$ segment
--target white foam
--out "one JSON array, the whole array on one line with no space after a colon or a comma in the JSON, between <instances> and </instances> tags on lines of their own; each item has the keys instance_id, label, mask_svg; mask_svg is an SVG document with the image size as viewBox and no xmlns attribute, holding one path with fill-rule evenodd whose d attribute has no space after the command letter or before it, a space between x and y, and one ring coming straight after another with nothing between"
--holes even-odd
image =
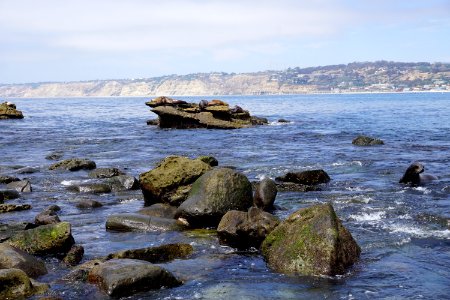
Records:
<instances>
[{"instance_id":1,"label":"white foam","mask_svg":"<svg viewBox=\"0 0 450 300\"><path fill-rule=\"evenodd\" d=\"M69 186L85 183L89 182L91 180L63 180L60 184L65 186Z\"/></svg>"},{"instance_id":2,"label":"white foam","mask_svg":"<svg viewBox=\"0 0 450 300\"><path fill-rule=\"evenodd\" d=\"M428 237L446 238L450 238L450 231L449 229L441 230L425 230L416 226L394 224L386 227L389 229L391 233L405 233L415 237L425 238Z\"/></svg>"},{"instance_id":3,"label":"white foam","mask_svg":"<svg viewBox=\"0 0 450 300\"><path fill-rule=\"evenodd\" d=\"M384 218L385 218L386 213L383 211L378 211L380 212L368 213L364 213L357 215L350 215L349 217L354 220L360 222L369 222L378 221Z\"/></svg>"},{"instance_id":4,"label":"white foam","mask_svg":"<svg viewBox=\"0 0 450 300\"><path fill-rule=\"evenodd\" d=\"M431 190L430 190L425 187L414 187L411 189L422 192L426 195L431 193Z\"/></svg>"}]
</instances>

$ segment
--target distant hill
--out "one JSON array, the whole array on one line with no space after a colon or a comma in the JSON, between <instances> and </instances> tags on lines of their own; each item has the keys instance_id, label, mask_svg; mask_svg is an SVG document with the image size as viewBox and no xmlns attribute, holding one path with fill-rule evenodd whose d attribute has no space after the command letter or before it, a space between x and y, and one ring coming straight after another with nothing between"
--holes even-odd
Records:
<instances>
[{"instance_id":1,"label":"distant hill","mask_svg":"<svg viewBox=\"0 0 450 300\"><path fill-rule=\"evenodd\" d=\"M280 71L267 71L252 73L198 73L186 75L172 75L143 79L102 80L73 82L54 82L19 84L0 84L0 97L77 97L100 96L143 96L166 95L249 95L318 93L322 92L333 93L360 92L442 91L450 91L450 63L406 63L382 61L375 62L357 62L348 64L324 66L305 68L291 68Z\"/></svg>"}]
</instances>

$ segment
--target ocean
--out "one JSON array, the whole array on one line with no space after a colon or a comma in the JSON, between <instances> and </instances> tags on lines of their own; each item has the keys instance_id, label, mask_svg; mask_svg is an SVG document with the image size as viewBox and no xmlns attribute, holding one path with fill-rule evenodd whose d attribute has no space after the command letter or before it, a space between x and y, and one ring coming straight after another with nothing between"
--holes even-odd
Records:
<instances>
[{"instance_id":1,"label":"ocean","mask_svg":"<svg viewBox=\"0 0 450 300\"><path fill-rule=\"evenodd\" d=\"M11 99L24 114L25 119L0 121L0 174L29 178L34 191L8 203L32 204L33 209L26 211L0 214L0 224L15 221L34 221L34 217L47 206L57 203L62 209L59 214L61 220L71 222L74 240L86 249L83 262L118 250L154 246L176 242L190 243L194 248L194 255L186 260L177 260L161 265L185 281L180 287L137 294L128 299L430 299L450 299L450 134L450 93L401 93L397 94L356 94L265 96L227 96L219 98L233 105L238 104L255 115L268 118L269 125L236 130L219 130L201 129L185 130L163 129L146 125L146 120L156 117L144 103L150 98L101 98ZM332 179L320 192L279 192L275 204L280 208L274 213L282 219L298 209L320 203L331 202L339 217L362 248L361 259L342 276L330 277L287 276L271 271L257 251L243 252L220 244L214 231L198 231L151 233L134 232L122 233L104 230L106 218L111 214L137 211L145 204L140 191L92 195L79 194L67 190L67 185L90 181L86 172L51 172L47 167L54 162L44 158L52 152L61 152L64 158L80 157L94 160L98 167L117 167L134 176L151 169L162 159L169 155L181 155L193 158L202 155L212 155L224 166L234 166L254 182L266 176L273 178L289 172L323 168ZM37 281L50 283L52 294L67 299L108 299L95 286L83 283L72 284L61 279L71 270L56 259L45 258L49 274L40 277ZM410 187L398 183L407 167L414 161L423 162L427 172L440 179L426 186ZM361 134L377 137L385 142L383 146L361 147L352 145L352 139ZM103 202L104 207L94 210L79 210L74 203L83 197ZM16 174L21 167L33 167L38 171L31 174ZM215 97L178 97L184 100L194 102ZM291 123L277 123L280 118L288 119Z\"/></svg>"}]
</instances>

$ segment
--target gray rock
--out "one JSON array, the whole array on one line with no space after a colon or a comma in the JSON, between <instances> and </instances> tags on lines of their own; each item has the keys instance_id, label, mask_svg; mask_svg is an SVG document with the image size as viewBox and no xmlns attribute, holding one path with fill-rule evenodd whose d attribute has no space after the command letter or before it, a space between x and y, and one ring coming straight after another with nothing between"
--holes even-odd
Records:
<instances>
[{"instance_id":1,"label":"gray rock","mask_svg":"<svg viewBox=\"0 0 450 300\"><path fill-rule=\"evenodd\" d=\"M380 139L367 136L360 135L352 141L352 144L359 146L369 146L380 145L384 145L384 142L381 140Z\"/></svg>"},{"instance_id":2,"label":"gray rock","mask_svg":"<svg viewBox=\"0 0 450 300\"><path fill-rule=\"evenodd\" d=\"M94 178L110 178L115 176L124 175L124 173L117 168L97 168L89 173L89 177Z\"/></svg>"},{"instance_id":3,"label":"gray rock","mask_svg":"<svg viewBox=\"0 0 450 300\"><path fill-rule=\"evenodd\" d=\"M135 177L127 175L118 175L120 176L115 176L107 179L107 184L111 186L112 191L116 192L118 191L131 190L138 189L139 187L139 183L137 179Z\"/></svg>"},{"instance_id":4,"label":"gray rock","mask_svg":"<svg viewBox=\"0 0 450 300\"><path fill-rule=\"evenodd\" d=\"M128 214L122 214L112 215L107 218L106 224L106 228L110 230L121 231L147 231L151 232L160 231L172 231L183 230L186 226L182 223L177 220L173 219L169 219L156 217L152 217L140 214L126 213Z\"/></svg>"},{"instance_id":5,"label":"gray rock","mask_svg":"<svg viewBox=\"0 0 450 300\"><path fill-rule=\"evenodd\" d=\"M256 185L253 200L255 206L262 209L266 211L273 209L273 205L278 191L275 182L269 178L266 177L258 183Z\"/></svg>"},{"instance_id":6,"label":"gray rock","mask_svg":"<svg viewBox=\"0 0 450 300\"><path fill-rule=\"evenodd\" d=\"M55 170L60 169L72 171L85 170L91 170L96 168L96 166L95 162L87 159L73 158L71 159L67 159L56 163L51 165L48 170Z\"/></svg>"},{"instance_id":7,"label":"gray rock","mask_svg":"<svg viewBox=\"0 0 450 300\"><path fill-rule=\"evenodd\" d=\"M39 168L29 167L24 167L22 168L21 168L17 170L16 171L17 174L31 174L39 172Z\"/></svg>"},{"instance_id":8,"label":"gray rock","mask_svg":"<svg viewBox=\"0 0 450 300\"><path fill-rule=\"evenodd\" d=\"M129 296L138 292L142 292L154 289L159 289L163 287L169 288L178 286L183 283L175 278L171 273L164 269L145 261L130 259L112 259L100 264L96 266L90 271L88 276L89 282L98 284L100 288L110 296L117 297Z\"/></svg>"},{"instance_id":9,"label":"gray rock","mask_svg":"<svg viewBox=\"0 0 450 300\"><path fill-rule=\"evenodd\" d=\"M75 185L69 186L67 189L74 192L84 193L99 194L106 193L110 193L111 189L110 185L102 183L83 183L85 184Z\"/></svg>"},{"instance_id":10,"label":"gray rock","mask_svg":"<svg viewBox=\"0 0 450 300\"><path fill-rule=\"evenodd\" d=\"M106 259L121 259L125 258L143 260L153 263L163 263L171 261L175 259L185 258L192 254L194 248L189 244L176 243L178 244L167 244L156 247L151 247L136 249L125 250L113 253L108 255Z\"/></svg>"},{"instance_id":11,"label":"gray rock","mask_svg":"<svg viewBox=\"0 0 450 300\"><path fill-rule=\"evenodd\" d=\"M8 184L7 185L6 187L9 189L15 190L19 192L32 192L32 188L31 184L29 180L23 180L19 181L15 181Z\"/></svg>"},{"instance_id":12,"label":"gray rock","mask_svg":"<svg viewBox=\"0 0 450 300\"><path fill-rule=\"evenodd\" d=\"M57 214L57 212L61 210L60 206L55 205L51 205L45 209L35 217L35 224L38 225L42 225L55 224L61 222Z\"/></svg>"},{"instance_id":13,"label":"gray rock","mask_svg":"<svg viewBox=\"0 0 450 300\"><path fill-rule=\"evenodd\" d=\"M292 182L297 184L310 185L316 185L324 183L329 183L330 179L329 175L323 170L319 169L320 170L311 170L299 172L288 172L286 175L276 178L277 181L288 182Z\"/></svg>"},{"instance_id":14,"label":"gray rock","mask_svg":"<svg viewBox=\"0 0 450 300\"><path fill-rule=\"evenodd\" d=\"M162 203L158 203L147 207L145 207L139 210L138 213L141 214L154 217L166 218L170 219L174 219L176 214L177 208L168 204Z\"/></svg>"},{"instance_id":15,"label":"gray rock","mask_svg":"<svg viewBox=\"0 0 450 300\"><path fill-rule=\"evenodd\" d=\"M35 278L42 275L47 274L47 270L44 262L41 260L19 249L13 247L5 243L0 243L0 269L5 269L14 268L19 269L23 271L30 277Z\"/></svg>"},{"instance_id":16,"label":"gray rock","mask_svg":"<svg viewBox=\"0 0 450 300\"><path fill-rule=\"evenodd\" d=\"M12 176L4 175L0 175L0 184L6 184L16 181L20 181L20 179L16 177Z\"/></svg>"},{"instance_id":17,"label":"gray rock","mask_svg":"<svg viewBox=\"0 0 450 300\"><path fill-rule=\"evenodd\" d=\"M98 208L103 206L103 204L95 200L87 199L83 199L79 201L78 201L76 205L77 208L83 209L87 209Z\"/></svg>"},{"instance_id":18,"label":"gray rock","mask_svg":"<svg viewBox=\"0 0 450 300\"><path fill-rule=\"evenodd\" d=\"M32 223L24 222L11 222L13 223L5 224L0 224L0 242L3 242L8 239L15 234L25 230L31 229L36 227L36 225Z\"/></svg>"},{"instance_id":19,"label":"gray rock","mask_svg":"<svg viewBox=\"0 0 450 300\"><path fill-rule=\"evenodd\" d=\"M322 190L319 186L315 185L307 185L290 182L278 182L277 184L276 182L277 189L278 191L283 192L305 192L320 191Z\"/></svg>"}]
</instances>

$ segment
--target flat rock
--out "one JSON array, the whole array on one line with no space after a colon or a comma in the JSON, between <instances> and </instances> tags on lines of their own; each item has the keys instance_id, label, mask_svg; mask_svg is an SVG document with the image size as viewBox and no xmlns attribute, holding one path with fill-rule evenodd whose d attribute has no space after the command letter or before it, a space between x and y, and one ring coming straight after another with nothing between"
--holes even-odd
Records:
<instances>
[{"instance_id":1,"label":"flat rock","mask_svg":"<svg viewBox=\"0 0 450 300\"><path fill-rule=\"evenodd\" d=\"M174 219L176 214L177 208L177 207L169 205L170 204L161 203L157 203L150 206L146 207L145 207L139 210L138 213L141 214L149 216L164 218Z\"/></svg>"},{"instance_id":2,"label":"flat rock","mask_svg":"<svg viewBox=\"0 0 450 300\"><path fill-rule=\"evenodd\" d=\"M122 214L112 215L107 218L106 224L106 228L110 230L121 231L147 231L151 232L166 231L177 231L185 229L186 225L177 220L173 219L169 219L157 217L153 217L140 214L132 213Z\"/></svg>"},{"instance_id":3,"label":"flat rock","mask_svg":"<svg viewBox=\"0 0 450 300\"><path fill-rule=\"evenodd\" d=\"M19 249L15 248L11 246L6 243L0 243L0 269L5 269L14 268L19 269L23 271L30 277L35 278L39 276L47 274L47 270L44 262L41 260Z\"/></svg>"},{"instance_id":4,"label":"flat rock","mask_svg":"<svg viewBox=\"0 0 450 300\"><path fill-rule=\"evenodd\" d=\"M193 247L189 244L176 243L178 244L167 244L155 247L151 247L136 249L125 250L113 253L108 255L106 259L121 259L125 258L143 260L153 263L163 263L171 261L175 259L186 258L193 253Z\"/></svg>"},{"instance_id":5,"label":"flat rock","mask_svg":"<svg viewBox=\"0 0 450 300\"><path fill-rule=\"evenodd\" d=\"M19 192L32 192L32 188L31 184L29 180L19 180L21 181L17 181L11 182L6 186L8 189L15 190Z\"/></svg>"},{"instance_id":6,"label":"flat rock","mask_svg":"<svg viewBox=\"0 0 450 300\"><path fill-rule=\"evenodd\" d=\"M85 170L91 170L96 168L96 165L94 161L86 159L78 158L70 158L72 159L67 159L56 163L51 165L48 170L55 170L60 169L72 171Z\"/></svg>"},{"instance_id":7,"label":"flat rock","mask_svg":"<svg viewBox=\"0 0 450 300\"><path fill-rule=\"evenodd\" d=\"M89 199L83 199L79 201L78 201L76 205L77 208L83 209L87 209L98 208L103 206L103 204L95 200Z\"/></svg>"}]
</instances>

